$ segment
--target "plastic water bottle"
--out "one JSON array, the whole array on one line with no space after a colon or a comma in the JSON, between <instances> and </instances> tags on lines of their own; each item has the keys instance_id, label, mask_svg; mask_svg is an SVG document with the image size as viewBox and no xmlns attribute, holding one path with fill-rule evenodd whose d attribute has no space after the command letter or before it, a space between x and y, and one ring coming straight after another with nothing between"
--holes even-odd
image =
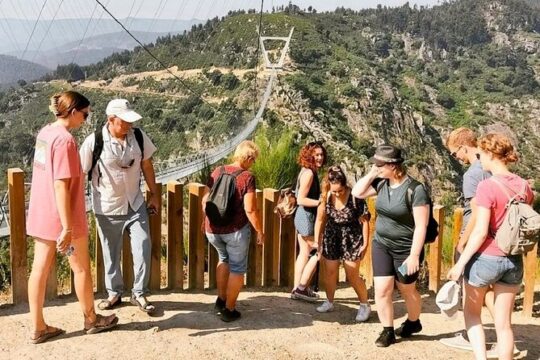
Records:
<instances>
[{"instance_id":1,"label":"plastic water bottle","mask_svg":"<svg viewBox=\"0 0 540 360\"><path fill-rule=\"evenodd\" d=\"M70 245L66 252L65 253L67 257L68 255L68 257L72 255L74 251L74 249L73 245Z\"/></svg>"}]
</instances>

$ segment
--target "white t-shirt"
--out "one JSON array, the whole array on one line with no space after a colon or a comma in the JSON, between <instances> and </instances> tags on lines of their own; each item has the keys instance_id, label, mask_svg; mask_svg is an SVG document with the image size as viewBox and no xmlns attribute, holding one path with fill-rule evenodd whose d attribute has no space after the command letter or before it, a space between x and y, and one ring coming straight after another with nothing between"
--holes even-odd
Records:
<instances>
[{"instance_id":1,"label":"white t-shirt","mask_svg":"<svg viewBox=\"0 0 540 360\"><path fill-rule=\"evenodd\" d=\"M103 149L99 160L92 172L92 195L93 207L95 214L106 215L127 215L130 206L135 212L145 202L141 189L141 161L149 159L157 149L145 132L141 130L144 142L144 154L142 154L135 137L133 129L130 130L123 142L111 136L106 124L103 129ZM92 157L95 141L95 135L91 134L85 140L80 150L81 165L84 173L88 173L92 164Z\"/></svg>"}]
</instances>

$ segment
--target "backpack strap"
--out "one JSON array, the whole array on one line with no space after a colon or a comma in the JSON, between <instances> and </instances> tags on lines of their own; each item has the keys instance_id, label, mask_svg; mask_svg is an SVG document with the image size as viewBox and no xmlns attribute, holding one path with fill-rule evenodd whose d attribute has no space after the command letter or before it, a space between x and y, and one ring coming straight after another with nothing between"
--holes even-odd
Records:
<instances>
[{"instance_id":1,"label":"backpack strap","mask_svg":"<svg viewBox=\"0 0 540 360\"><path fill-rule=\"evenodd\" d=\"M379 182L376 187L376 192L379 193L384 185L384 184L388 182L388 180L387 179L383 179L380 181Z\"/></svg>"},{"instance_id":2,"label":"backpack strap","mask_svg":"<svg viewBox=\"0 0 540 360\"><path fill-rule=\"evenodd\" d=\"M230 174L232 176L235 178L237 177L245 171L247 170L242 169L240 170L238 170Z\"/></svg>"},{"instance_id":3,"label":"backpack strap","mask_svg":"<svg viewBox=\"0 0 540 360\"><path fill-rule=\"evenodd\" d=\"M519 197L521 201L522 200L526 200L526 184L524 184L524 187L523 192L520 193L515 191L502 181L498 178L496 176L492 176L491 178L503 192L507 196L508 200L508 202L514 201L514 200ZM514 195L510 194L513 193Z\"/></svg>"},{"instance_id":4,"label":"backpack strap","mask_svg":"<svg viewBox=\"0 0 540 360\"><path fill-rule=\"evenodd\" d=\"M133 128L134 132L134 135L140 150L141 150L141 159L145 158L144 157L144 140L142 132L140 128Z\"/></svg>"},{"instance_id":5,"label":"backpack strap","mask_svg":"<svg viewBox=\"0 0 540 360\"><path fill-rule=\"evenodd\" d=\"M409 211L412 212L412 206L415 189L421 184L420 182L414 179L410 178L410 181L406 191L406 204Z\"/></svg>"},{"instance_id":6,"label":"backpack strap","mask_svg":"<svg viewBox=\"0 0 540 360\"><path fill-rule=\"evenodd\" d=\"M94 145L92 153L92 162L91 167L87 175L89 184L92 180L92 175L93 171L97 164L100 158L103 148L104 143L103 138L103 129L101 128L97 129L94 133ZM98 167L98 173L99 171L99 165ZM99 174L100 178L101 174Z\"/></svg>"}]
</instances>

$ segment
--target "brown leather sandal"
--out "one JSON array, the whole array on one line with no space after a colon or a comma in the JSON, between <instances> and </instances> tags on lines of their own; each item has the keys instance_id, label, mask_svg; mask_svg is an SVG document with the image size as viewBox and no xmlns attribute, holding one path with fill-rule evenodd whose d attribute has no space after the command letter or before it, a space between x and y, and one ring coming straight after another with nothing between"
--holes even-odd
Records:
<instances>
[{"instance_id":1,"label":"brown leather sandal","mask_svg":"<svg viewBox=\"0 0 540 360\"><path fill-rule=\"evenodd\" d=\"M101 315L97 313L96 320L92 323L87 323L85 320L84 331L88 334L95 334L104 331L108 330L116 326L118 322L118 317L114 314L106 316Z\"/></svg>"},{"instance_id":2,"label":"brown leather sandal","mask_svg":"<svg viewBox=\"0 0 540 360\"><path fill-rule=\"evenodd\" d=\"M52 338L62 334L65 333L65 330L47 325L45 329L40 331L35 331L33 335L30 339L31 343L36 344L42 343Z\"/></svg>"},{"instance_id":3,"label":"brown leather sandal","mask_svg":"<svg viewBox=\"0 0 540 360\"><path fill-rule=\"evenodd\" d=\"M102 300L98 305L99 310L108 310L113 309L118 306L122 304L122 299L120 295L116 296L111 300L107 299Z\"/></svg>"},{"instance_id":4,"label":"brown leather sandal","mask_svg":"<svg viewBox=\"0 0 540 360\"><path fill-rule=\"evenodd\" d=\"M137 297L134 294L130 299L130 301L133 305L138 306L139 309L144 312L150 314L152 314L156 309L154 305L148 301L144 295Z\"/></svg>"}]
</instances>

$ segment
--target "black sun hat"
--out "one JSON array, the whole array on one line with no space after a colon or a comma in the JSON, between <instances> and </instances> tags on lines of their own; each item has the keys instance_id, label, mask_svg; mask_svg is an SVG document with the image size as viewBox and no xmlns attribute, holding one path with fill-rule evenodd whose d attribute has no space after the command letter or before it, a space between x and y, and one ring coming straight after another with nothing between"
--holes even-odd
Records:
<instances>
[{"instance_id":1,"label":"black sun hat","mask_svg":"<svg viewBox=\"0 0 540 360\"><path fill-rule=\"evenodd\" d=\"M370 158L370 162L371 162L378 166L381 166L388 163L402 163L404 160L402 154L401 149L398 148L392 145L385 144L379 146L376 148L374 156Z\"/></svg>"}]
</instances>

